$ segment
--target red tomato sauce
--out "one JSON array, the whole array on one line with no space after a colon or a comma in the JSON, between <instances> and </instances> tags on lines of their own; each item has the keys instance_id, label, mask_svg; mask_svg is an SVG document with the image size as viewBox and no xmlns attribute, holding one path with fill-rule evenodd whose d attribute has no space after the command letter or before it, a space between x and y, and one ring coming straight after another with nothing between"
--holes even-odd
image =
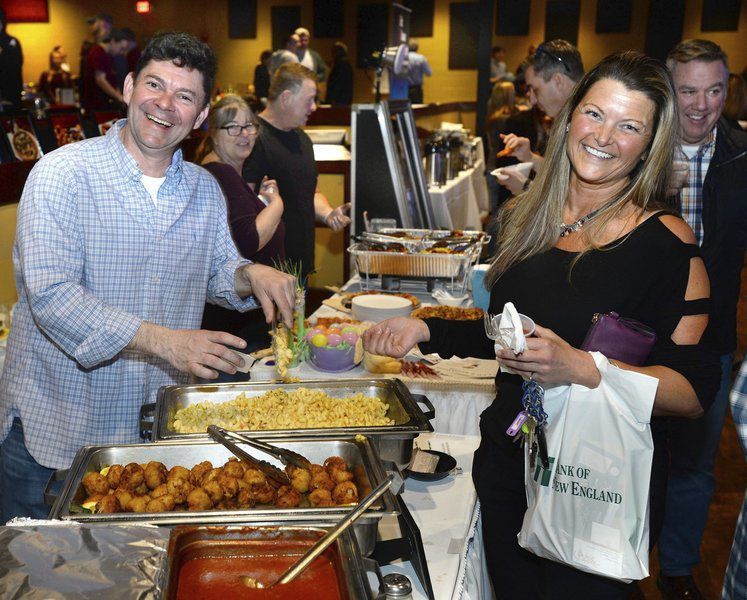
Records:
<instances>
[{"instance_id":1,"label":"red tomato sauce","mask_svg":"<svg viewBox=\"0 0 747 600\"><path fill-rule=\"evenodd\" d=\"M232 599L269 600L344 600L347 596L341 596L337 570L327 554L323 554L290 583L263 589L252 589L242 583L241 576L249 576L267 586L273 582L298 560L299 556L285 556L281 555L267 556L195 557L182 564L179 573L176 599L181 600L227 600Z\"/></svg>"}]
</instances>

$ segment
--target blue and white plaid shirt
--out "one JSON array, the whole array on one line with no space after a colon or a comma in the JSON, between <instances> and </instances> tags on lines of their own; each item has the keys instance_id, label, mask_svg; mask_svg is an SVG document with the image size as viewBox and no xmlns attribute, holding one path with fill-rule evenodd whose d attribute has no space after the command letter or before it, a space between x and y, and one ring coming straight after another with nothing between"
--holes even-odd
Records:
<instances>
[{"instance_id":1,"label":"blue and white plaid shirt","mask_svg":"<svg viewBox=\"0 0 747 600\"><path fill-rule=\"evenodd\" d=\"M725 575L722 593L722 600L747 600L747 490L740 515L737 522L733 544L731 549L730 558ZM730 396L730 401L733 418L742 447L747 458L747 360L744 360Z\"/></svg>"},{"instance_id":2,"label":"blue and white plaid shirt","mask_svg":"<svg viewBox=\"0 0 747 600\"><path fill-rule=\"evenodd\" d=\"M120 132L127 120L120 120L105 136L67 145L43 157L31 172L20 200L13 254L16 288L19 296L0 385L0 441L6 438L14 417L22 418L27 448L38 463L51 468L67 468L80 446L139 442L138 415L141 404L154 400L159 387L190 380L163 360L124 350L144 320L175 329L199 329L206 297L224 307L245 310L258 306L252 297L242 301L234 291L234 271L243 264L227 226L226 206L220 187L207 171L182 159L181 150L175 153L155 205L141 181L142 171L121 143Z\"/></svg>"},{"instance_id":3,"label":"blue and white plaid shirt","mask_svg":"<svg viewBox=\"0 0 747 600\"><path fill-rule=\"evenodd\" d=\"M712 158L715 150L716 130L714 127L705 143L699 147L694 156L690 158L680 150L680 159L688 164L689 170L688 183L680 190L680 210L684 219L692 228L699 246L702 245L703 239L702 215L703 203L703 184Z\"/></svg>"}]
</instances>

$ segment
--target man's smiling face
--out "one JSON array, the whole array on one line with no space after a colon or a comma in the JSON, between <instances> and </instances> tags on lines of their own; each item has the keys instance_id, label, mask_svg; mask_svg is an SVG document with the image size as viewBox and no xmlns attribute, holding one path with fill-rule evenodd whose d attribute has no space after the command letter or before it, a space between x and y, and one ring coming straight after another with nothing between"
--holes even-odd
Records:
<instances>
[{"instance_id":1,"label":"man's smiling face","mask_svg":"<svg viewBox=\"0 0 747 600\"><path fill-rule=\"evenodd\" d=\"M129 73L125 82L123 95L128 107L128 118L127 127L138 152L145 155L165 153L172 154L181 142L195 128L199 126L208 114L209 106L204 98L203 83L203 75L198 71L177 66L173 62L152 60L141 70L136 79Z\"/></svg>"},{"instance_id":2,"label":"man's smiling face","mask_svg":"<svg viewBox=\"0 0 747 600\"><path fill-rule=\"evenodd\" d=\"M705 62L698 59L685 63L677 63L671 72L678 100L682 142L691 145L699 145L704 143L719 119L723 110L727 92L728 70L722 61Z\"/></svg>"}]
</instances>

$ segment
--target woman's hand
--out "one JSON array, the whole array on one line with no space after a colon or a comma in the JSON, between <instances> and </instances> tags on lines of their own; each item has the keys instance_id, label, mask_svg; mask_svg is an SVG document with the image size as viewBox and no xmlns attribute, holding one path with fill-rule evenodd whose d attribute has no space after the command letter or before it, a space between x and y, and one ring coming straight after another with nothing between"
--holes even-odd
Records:
<instances>
[{"instance_id":1,"label":"woman's hand","mask_svg":"<svg viewBox=\"0 0 747 600\"><path fill-rule=\"evenodd\" d=\"M538 383L546 387L575 383L591 388L597 387L601 377L594 361L589 353L573 347L551 330L537 325L534 336L527 338L527 350L517 356L510 350L498 350L496 354L501 363L515 371L527 379L531 378Z\"/></svg>"},{"instance_id":2,"label":"woman's hand","mask_svg":"<svg viewBox=\"0 0 747 600\"><path fill-rule=\"evenodd\" d=\"M423 320L407 317L396 317L381 322L371 327L364 333L363 340L364 349L370 353L398 358L404 357L416 344L430 340L430 331Z\"/></svg>"}]
</instances>

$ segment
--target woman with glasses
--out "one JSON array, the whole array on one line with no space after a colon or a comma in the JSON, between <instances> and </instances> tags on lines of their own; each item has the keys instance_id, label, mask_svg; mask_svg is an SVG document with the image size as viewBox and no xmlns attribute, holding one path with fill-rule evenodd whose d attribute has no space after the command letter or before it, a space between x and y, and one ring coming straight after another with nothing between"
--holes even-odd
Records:
<instances>
[{"instance_id":1,"label":"woman with glasses","mask_svg":"<svg viewBox=\"0 0 747 600\"><path fill-rule=\"evenodd\" d=\"M208 120L208 135L197 150L196 160L217 179L226 197L229 225L238 250L246 258L269 266L284 259L284 226L281 219L284 211L284 206L275 181L265 179L261 184L257 194L246 184L241 175L242 167L251 154L259 131L259 122L245 101L237 95L226 95L211 108ZM269 346L268 328L261 309L240 314L211 304L206 304L202 327L207 329L226 331L247 340L247 352Z\"/></svg>"},{"instance_id":2,"label":"woman with glasses","mask_svg":"<svg viewBox=\"0 0 747 600\"><path fill-rule=\"evenodd\" d=\"M547 388L572 383L595 389L602 378L591 355L580 349L595 313L615 312L648 325L657 333L657 342L643 367L612 361L617 368L641 373L658 379L651 422L655 448L650 489L650 544L655 543L662 521L666 474L666 417L695 418L703 414L718 382L718 359L700 343L708 321L710 291L707 275L692 231L680 216L666 209L666 192L678 130L677 106L672 82L663 64L634 51L607 56L581 80L556 118L542 167L531 187L500 210L497 249L485 281L491 292L490 313L499 314L508 300L539 324L522 354L495 349L480 323L402 318L381 322L367 331L363 344L369 352L401 357L417 342L422 352L497 359L518 374L499 373L496 377L497 400L480 415L481 443L474 457L472 474L480 501L486 561L497 597L627 599L632 586L538 557L519 547L517 538L526 509L524 451L505 431L522 409L522 382L531 379ZM612 550L598 555L611 561L623 559ZM637 518L648 517L644 506Z\"/></svg>"}]
</instances>

